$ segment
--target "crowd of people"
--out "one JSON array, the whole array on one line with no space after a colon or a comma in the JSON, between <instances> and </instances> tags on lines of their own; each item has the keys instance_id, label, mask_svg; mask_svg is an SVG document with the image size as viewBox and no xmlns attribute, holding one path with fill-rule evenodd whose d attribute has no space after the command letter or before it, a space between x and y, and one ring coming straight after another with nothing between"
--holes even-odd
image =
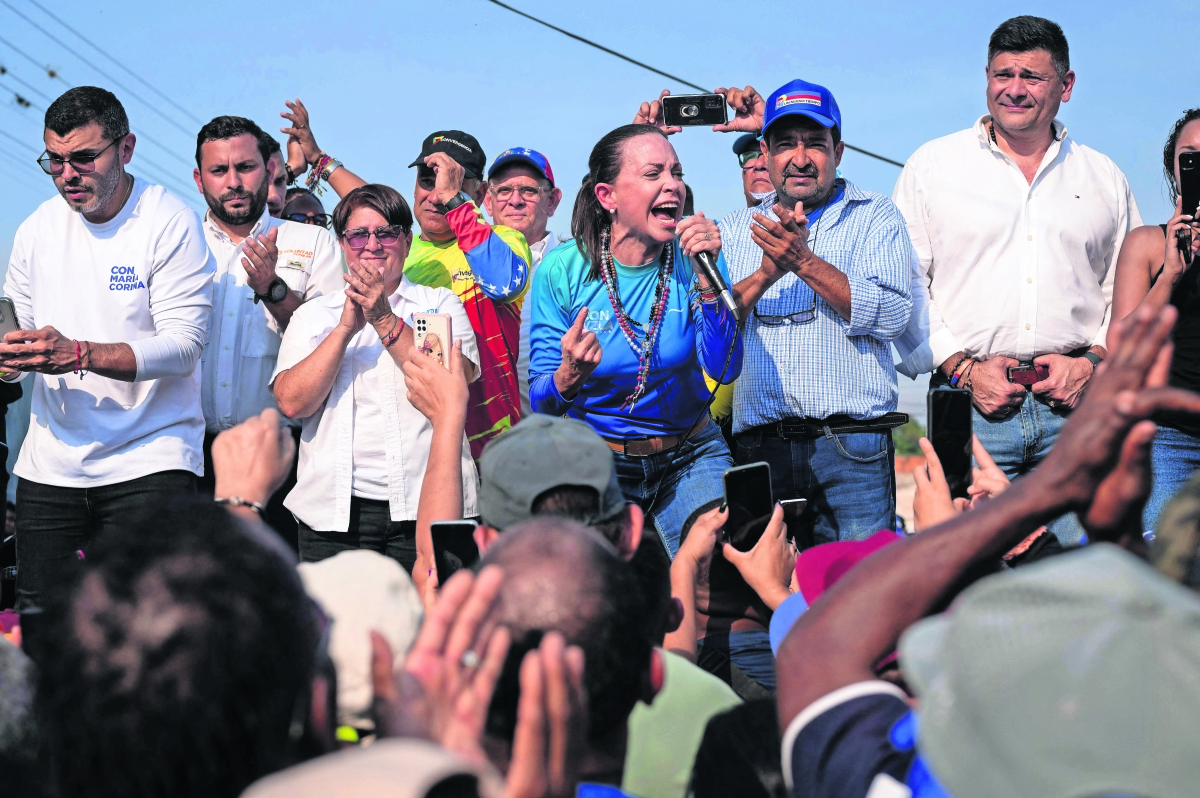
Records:
<instances>
[{"instance_id":1,"label":"crowd of people","mask_svg":"<svg viewBox=\"0 0 1200 798\"><path fill-rule=\"evenodd\" d=\"M713 130L731 134L746 206L715 222L694 209L659 96L594 145L563 238L548 229L565 193L544 153L514 145L489 162L478 139L463 130L436 130L420 144L411 196L363 178L318 146L307 107L286 102L285 146L250 119L219 115L197 132L195 180L206 214L130 171L137 142L119 98L101 87L70 88L47 108L41 164L59 191L18 228L2 290L17 323L0 341L0 390L32 392L31 425L17 457L15 607L0 614L0 768L5 794L36 796L771 796L1185 796L1200 774L1183 740L1200 705L1200 330L1200 208L1182 207L1178 156L1200 150L1200 108L1187 111L1169 132L1162 165L1176 208L1167 224L1144 226L1125 176L1109 158L1072 139L1057 114L1076 83L1061 27L1027 15L1002 22L987 43L985 115L911 155L890 199L841 176L843 117L830 88L797 78L771 91L719 87L733 118ZM971 394L974 467L967 499L954 497L933 445L923 439L912 530L897 529L894 430L909 420L897 411L898 373ZM767 463L775 510L733 530L723 477L731 467ZM479 558L452 573L434 538L466 519ZM808 500L798 515L777 502Z\"/></svg>"}]
</instances>

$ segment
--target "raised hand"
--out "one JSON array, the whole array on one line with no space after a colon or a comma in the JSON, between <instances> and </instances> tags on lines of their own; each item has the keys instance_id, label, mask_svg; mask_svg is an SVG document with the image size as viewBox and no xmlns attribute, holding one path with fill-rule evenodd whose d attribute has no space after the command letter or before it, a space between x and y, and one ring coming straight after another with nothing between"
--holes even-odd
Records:
<instances>
[{"instance_id":1,"label":"raised hand","mask_svg":"<svg viewBox=\"0 0 1200 798\"><path fill-rule=\"evenodd\" d=\"M282 424L280 414L273 408L268 408L261 413L230 429L219 434L213 442L212 454L215 483L214 497L221 498L235 496L264 505L288 476L295 453L295 443L288 428Z\"/></svg>"},{"instance_id":2,"label":"raised hand","mask_svg":"<svg viewBox=\"0 0 1200 798\"><path fill-rule=\"evenodd\" d=\"M693 215L682 219L678 224L676 231L680 241L680 246L686 256L690 257L702 251L711 252L715 259L721 248L721 241L718 226L701 212L697 212Z\"/></svg>"},{"instance_id":3,"label":"raised hand","mask_svg":"<svg viewBox=\"0 0 1200 798\"><path fill-rule=\"evenodd\" d=\"M284 101L289 110L279 115L292 123L290 127L281 128L280 132L284 133L297 142L303 155L305 162L310 165L315 164L321 154L321 150L317 144L309 123L309 114L303 103L298 98L293 101ZM289 157L289 165L293 165L293 169L299 175L303 170L296 171L295 166ZM292 150L289 140L289 156Z\"/></svg>"},{"instance_id":4,"label":"raised hand","mask_svg":"<svg viewBox=\"0 0 1200 798\"><path fill-rule=\"evenodd\" d=\"M468 401L468 376L469 362L463 357L461 341L455 341L449 355L449 370L432 358L419 355L408 359L402 367L404 373L408 400L415 408L428 418L435 428L446 423L465 424Z\"/></svg>"},{"instance_id":5,"label":"raised hand","mask_svg":"<svg viewBox=\"0 0 1200 798\"><path fill-rule=\"evenodd\" d=\"M808 221L799 206L796 212L789 211L777 203L772 209L779 218L778 222L760 213L754 214L750 230L752 239L763 251L764 257L769 258L778 270L797 273L803 269L806 263L814 255L808 245L809 234Z\"/></svg>"},{"instance_id":6,"label":"raised hand","mask_svg":"<svg viewBox=\"0 0 1200 798\"><path fill-rule=\"evenodd\" d=\"M435 171L435 183L434 192L437 199L440 203L444 204L458 194L461 190L465 174L463 167L446 153L442 152L436 152L424 158L424 164Z\"/></svg>"},{"instance_id":7,"label":"raised hand","mask_svg":"<svg viewBox=\"0 0 1200 798\"><path fill-rule=\"evenodd\" d=\"M745 132L757 134L761 133L765 109L765 99L751 86L747 86L743 89L731 88L715 88L715 93L724 94L728 105L735 113L734 118L728 123L712 127L713 132Z\"/></svg>"},{"instance_id":8,"label":"raised hand","mask_svg":"<svg viewBox=\"0 0 1200 798\"><path fill-rule=\"evenodd\" d=\"M602 356L602 348L595 333L584 329L584 324L588 316L588 308L584 307L580 311L575 321L562 337L561 341L562 361L554 376L555 385L564 398L570 399L576 395L584 383L600 364Z\"/></svg>"},{"instance_id":9,"label":"raised hand","mask_svg":"<svg viewBox=\"0 0 1200 798\"><path fill-rule=\"evenodd\" d=\"M656 126L667 135L682 132L682 127L676 126L666 126L663 121L662 98L670 95L670 90L664 89L656 100L641 103L633 121L634 124L646 124Z\"/></svg>"},{"instance_id":10,"label":"raised hand","mask_svg":"<svg viewBox=\"0 0 1200 798\"><path fill-rule=\"evenodd\" d=\"M357 262L350 262L348 271L342 278L349 284L345 290L347 296L360 306L366 321L374 325L393 315L388 295L385 288L383 275L377 270Z\"/></svg>"},{"instance_id":11,"label":"raised hand","mask_svg":"<svg viewBox=\"0 0 1200 798\"><path fill-rule=\"evenodd\" d=\"M276 276L276 267L278 259L277 241L279 227L273 227L265 235L261 234L254 238L246 238L242 246L243 256L240 261L247 274L247 284L256 294L265 295Z\"/></svg>"},{"instance_id":12,"label":"raised hand","mask_svg":"<svg viewBox=\"0 0 1200 798\"><path fill-rule=\"evenodd\" d=\"M723 544L723 557L736 567L743 578L770 609L774 610L791 594L797 556L796 549L787 538L787 528L784 522L782 505L776 504L766 528L750 552L741 552L729 543Z\"/></svg>"}]
</instances>

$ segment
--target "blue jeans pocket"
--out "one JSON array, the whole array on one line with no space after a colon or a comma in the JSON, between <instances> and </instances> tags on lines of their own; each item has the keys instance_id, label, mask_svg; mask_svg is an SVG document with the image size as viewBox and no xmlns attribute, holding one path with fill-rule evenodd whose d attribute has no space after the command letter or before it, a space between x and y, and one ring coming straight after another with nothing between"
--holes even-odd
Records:
<instances>
[{"instance_id":1,"label":"blue jeans pocket","mask_svg":"<svg viewBox=\"0 0 1200 798\"><path fill-rule=\"evenodd\" d=\"M855 433L826 433L826 438L832 441L839 454L852 462L861 463L871 463L886 457L888 453L887 438L888 433L862 432Z\"/></svg>"}]
</instances>

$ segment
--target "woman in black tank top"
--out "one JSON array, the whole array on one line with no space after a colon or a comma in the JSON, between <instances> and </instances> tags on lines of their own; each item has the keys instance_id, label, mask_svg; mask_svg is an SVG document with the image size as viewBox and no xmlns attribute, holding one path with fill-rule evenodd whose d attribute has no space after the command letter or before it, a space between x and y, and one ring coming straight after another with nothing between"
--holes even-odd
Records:
<instances>
[{"instance_id":1,"label":"woman in black tank top","mask_svg":"<svg viewBox=\"0 0 1200 798\"><path fill-rule=\"evenodd\" d=\"M1200 393L1200 225L1198 209L1182 209L1178 188L1178 156L1180 152L1200 151L1200 109L1191 109L1175 124L1164 149L1164 172L1176 203L1175 213L1167 224L1142 226L1129 233L1123 244L1117 261L1111 319L1120 320L1143 304L1158 308L1170 303L1178 309L1179 315L1173 334L1175 349L1169 379L1170 385ZM1146 531L1153 530L1167 502L1200 467L1200 417L1177 414L1163 414L1155 418L1159 426L1152 448L1154 483L1143 519ZM1177 244L1180 233L1191 242L1183 252Z\"/></svg>"}]
</instances>

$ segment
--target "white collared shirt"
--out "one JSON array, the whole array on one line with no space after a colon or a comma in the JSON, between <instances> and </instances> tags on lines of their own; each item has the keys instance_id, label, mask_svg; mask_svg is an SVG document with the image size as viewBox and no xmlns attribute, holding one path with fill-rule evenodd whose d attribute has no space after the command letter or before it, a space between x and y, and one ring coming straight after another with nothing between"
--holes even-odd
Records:
<instances>
[{"instance_id":1,"label":"white collared shirt","mask_svg":"<svg viewBox=\"0 0 1200 798\"><path fill-rule=\"evenodd\" d=\"M529 370L530 330L532 315L532 291L526 296L522 312L517 369L522 417L528 416L532 411L529 398ZM544 257L562 242L552 231L548 231L545 237L540 241L529 244L532 259L528 284L532 285L534 275Z\"/></svg>"},{"instance_id":2,"label":"white collared shirt","mask_svg":"<svg viewBox=\"0 0 1200 798\"><path fill-rule=\"evenodd\" d=\"M303 419L297 482L283 504L307 525L317 531L348 532L355 463L356 393L365 382L357 378L364 368L371 368L380 395L372 397L384 416L384 447L391 521L414 520L432 439L432 424L408 401L404 375L369 324L349 341L329 396L313 415ZM346 297L343 290L307 302L295 312L282 339L276 369L270 380L307 358L338 324ZM478 369L479 357L475 334L461 303L449 289L417 286L404 277L390 301L396 316L411 326L413 313L442 313L450 315L453 338L462 342L462 355ZM464 517L477 516L477 474L464 433L461 452Z\"/></svg>"},{"instance_id":3,"label":"white collared shirt","mask_svg":"<svg viewBox=\"0 0 1200 798\"><path fill-rule=\"evenodd\" d=\"M236 244L213 221L210 213L205 216L203 227L206 241L218 265L214 277L213 306L208 344L202 354L202 406L207 430L216 433L236 425L276 404L269 388L282 335L278 323L264 302L254 303L255 292L247 283L243 262L245 240ZM246 239L251 239L278 228L276 274L305 302L322 295L338 293L344 289L343 258L335 236L323 227L273 218L265 211Z\"/></svg>"},{"instance_id":4,"label":"white collared shirt","mask_svg":"<svg viewBox=\"0 0 1200 798\"><path fill-rule=\"evenodd\" d=\"M903 361L896 369L911 377L931 371L959 350L981 359L1004 355L1024 361L1045 353L1062 353L1104 343L1109 323L1116 260L1125 235L1142 222L1126 177L1109 158L1068 138L1065 126L1055 120L1055 139L1030 184L1014 161L991 141L986 114L972 128L926 143L909 158L894 191L893 200L904 216L917 258L912 281L913 313L906 333L895 342Z\"/></svg>"}]
</instances>

